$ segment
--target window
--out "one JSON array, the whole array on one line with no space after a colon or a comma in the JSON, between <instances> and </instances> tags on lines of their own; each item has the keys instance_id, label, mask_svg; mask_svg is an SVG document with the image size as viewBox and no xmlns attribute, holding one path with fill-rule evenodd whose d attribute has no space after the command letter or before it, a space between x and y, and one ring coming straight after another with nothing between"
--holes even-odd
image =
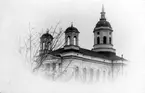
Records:
<instances>
[{"instance_id":1,"label":"window","mask_svg":"<svg viewBox=\"0 0 145 93\"><path fill-rule=\"evenodd\" d=\"M48 43L48 50L51 50L51 43Z\"/></svg>"},{"instance_id":2,"label":"window","mask_svg":"<svg viewBox=\"0 0 145 93\"><path fill-rule=\"evenodd\" d=\"M77 45L77 39L75 35L74 38L74 45Z\"/></svg>"},{"instance_id":3,"label":"window","mask_svg":"<svg viewBox=\"0 0 145 93\"><path fill-rule=\"evenodd\" d=\"M70 36L68 36L67 41L67 45L70 45Z\"/></svg>"},{"instance_id":4,"label":"window","mask_svg":"<svg viewBox=\"0 0 145 93\"><path fill-rule=\"evenodd\" d=\"M41 49L45 49L45 43L43 43L42 46L43 48Z\"/></svg>"},{"instance_id":5,"label":"window","mask_svg":"<svg viewBox=\"0 0 145 93\"><path fill-rule=\"evenodd\" d=\"M101 32L97 32L97 35L101 34L99 33Z\"/></svg>"},{"instance_id":6,"label":"window","mask_svg":"<svg viewBox=\"0 0 145 93\"><path fill-rule=\"evenodd\" d=\"M108 74L109 77L111 75L111 71L109 71Z\"/></svg>"},{"instance_id":7,"label":"window","mask_svg":"<svg viewBox=\"0 0 145 93\"><path fill-rule=\"evenodd\" d=\"M56 68L56 63L52 63L52 70L54 71Z\"/></svg>"},{"instance_id":8,"label":"window","mask_svg":"<svg viewBox=\"0 0 145 93\"><path fill-rule=\"evenodd\" d=\"M100 37L97 37L97 44L100 44Z\"/></svg>"},{"instance_id":9,"label":"window","mask_svg":"<svg viewBox=\"0 0 145 93\"><path fill-rule=\"evenodd\" d=\"M50 68L50 64L46 64L47 69L49 72Z\"/></svg>"},{"instance_id":10,"label":"window","mask_svg":"<svg viewBox=\"0 0 145 93\"><path fill-rule=\"evenodd\" d=\"M109 42L111 45L111 37L109 37Z\"/></svg>"},{"instance_id":11,"label":"window","mask_svg":"<svg viewBox=\"0 0 145 93\"><path fill-rule=\"evenodd\" d=\"M100 73L99 68L96 73L96 79L99 80Z\"/></svg>"},{"instance_id":12,"label":"window","mask_svg":"<svg viewBox=\"0 0 145 93\"><path fill-rule=\"evenodd\" d=\"M90 80L94 79L93 78L93 76L94 72L92 68L90 70Z\"/></svg>"},{"instance_id":13,"label":"window","mask_svg":"<svg viewBox=\"0 0 145 93\"><path fill-rule=\"evenodd\" d=\"M106 75L106 71L103 71L103 78L105 81Z\"/></svg>"},{"instance_id":14,"label":"window","mask_svg":"<svg viewBox=\"0 0 145 93\"><path fill-rule=\"evenodd\" d=\"M86 68L83 68L83 77L85 81L86 79L86 75L87 73Z\"/></svg>"},{"instance_id":15,"label":"window","mask_svg":"<svg viewBox=\"0 0 145 93\"><path fill-rule=\"evenodd\" d=\"M103 43L106 44L107 43L107 39L105 35L103 38Z\"/></svg>"},{"instance_id":16,"label":"window","mask_svg":"<svg viewBox=\"0 0 145 93\"><path fill-rule=\"evenodd\" d=\"M109 35L111 35L111 32L109 32Z\"/></svg>"},{"instance_id":17,"label":"window","mask_svg":"<svg viewBox=\"0 0 145 93\"><path fill-rule=\"evenodd\" d=\"M60 69L62 67L62 63L61 63L58 64Z\"/></svg>"},{"instance_id":18,"label":"window","mask_svg":"<svg viewBox=\"0 0 145 93\"><path fill-rule=\"evenodd\" d=\"M105 71L103 71L103 77L105 77Z\"/></svg>"},{"instance_id":19,"label":"window","mask_svg":"<svg viewBox=\"0 0 145 93\"><path fill-rule=\"evenodd\" d=\"M75 70L75 78L78 79L79 73L79 69L76 65Z\"/></svg>"}]
</instances>

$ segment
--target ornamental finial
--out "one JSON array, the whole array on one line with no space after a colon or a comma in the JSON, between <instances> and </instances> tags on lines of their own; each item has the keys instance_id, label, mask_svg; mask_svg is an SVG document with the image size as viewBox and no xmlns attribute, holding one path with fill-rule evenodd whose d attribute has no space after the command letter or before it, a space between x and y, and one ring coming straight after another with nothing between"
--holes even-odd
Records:
<instances>
[{"instance_id":1,"label":"ornamental finial","mask_svg":"<svg viewBox=\"0 0 145 93\"><path fill-rule=\"evenodd\" d=\"M102 12L104 12L104 4L102 4Z\"/></svg>"},{"instance_id":2,"label":"ornamental finial","mask_svg":"<svg viewBox=\"0 0 145 93\"><path fill-rule=\"evenodd\" d=\"M102 10L101 15L101 19L106 19L105 16L104 5L102 3Z\"/></svg>"},{"instance_id":3,"label":"ornamental finial","mask_svg":"<svg viewBox=\"0 0 145 93\"><path fill-rule=\"evenodd\" d=\"M49 33L49 29L47 27L46 33Z\"/></svg>"},{"instance_id":4,"label":"ornamental finial","mask_svg":"<svg viewBox=\"0 0 145 93\"><path fill-rule=\"evenodd\" d=\"M71 22L71 27L73 27L73 22Z\"/></svg>"}]
</instances>

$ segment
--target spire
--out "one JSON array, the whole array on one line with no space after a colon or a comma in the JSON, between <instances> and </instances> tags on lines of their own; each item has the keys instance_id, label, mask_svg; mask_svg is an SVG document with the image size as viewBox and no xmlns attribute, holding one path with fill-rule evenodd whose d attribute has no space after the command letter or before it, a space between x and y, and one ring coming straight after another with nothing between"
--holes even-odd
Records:
<instances>
[{"instance_id":1,"label":"spire","mask_svg":"<svg viewBox=\"0 0 145 93\"><path fill-rule=\"evenodd\" d=\"M104 5L102 3L102 12L104 12Z\"/></svg>"},{"instance_id":2,"label":"spire","mask_svg":"<svg viewBox=\"0 0 145 93\"><path fill-rule=\"evenodd\" d=\"M50 34L49 33L49 29L47 27L46 33Z\"/></svg>"},{"instance_id":3,"label":"spire","mask_svg":"<svg viewBox=\"0 0 145 93\"><path fill-rule=\"evenodd\" d=\"M71 27L73 27L73 22L71 22Z\"/></svg>"},{"instance_id":4,"label":"spire","mask_svg":"<svg viewBox=\"0 0 145 93\"><path fill-rule=\"evenodd\" d=\"M102 3L102 7L101 18L102 19L106 20L105 16L104 5Z\"/></svg>"}]
</instances>

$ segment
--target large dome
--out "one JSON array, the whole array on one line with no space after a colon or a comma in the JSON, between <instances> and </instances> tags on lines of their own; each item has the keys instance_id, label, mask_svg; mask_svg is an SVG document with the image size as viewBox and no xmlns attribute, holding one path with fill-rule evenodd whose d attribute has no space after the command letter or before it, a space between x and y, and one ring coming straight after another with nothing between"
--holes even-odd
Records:
<instances>
[{"instance_id":1,"label":"large dome","mask_svg":"<svg viewBox=\"0 0 145 93\"><path fill-rule=\"evenodd\" d=\"M101 27L107 27L112 28L109 22L105 20L101 20L100 18L100 21L96 24L96 28Z\"/></svg>"},{"instance_id":2,"label":"large dome","mask_svg":"<svg viewBox=\"0 0 145 93\"><path fill-rule=\"evenodd\" d=\"M101 17L98 23L97 23L95 28L101 27L105 27L112 28L109 22L107 21L106 21L104 9L104 6L102 6L102 12L100 13L101 15Z\"/></svg>"},{"instance_id":3,"label":"large dome","mask_svg":"<svg viewBox=\"0 0 145 93\"><path fill-rule=\"evenodd\" d=\"M78 29L75 27L74 28L72 24L71 26L66 29L65 33L74 32L79 33Z\"/></svg>"}]
</instances>

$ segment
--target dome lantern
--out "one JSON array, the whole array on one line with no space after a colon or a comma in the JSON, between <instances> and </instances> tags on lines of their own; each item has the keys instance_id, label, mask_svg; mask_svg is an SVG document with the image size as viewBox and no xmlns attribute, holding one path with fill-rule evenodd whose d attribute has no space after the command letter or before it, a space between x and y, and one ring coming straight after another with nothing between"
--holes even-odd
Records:
<instances>
[{"instance_id":1,"label":"dome lantern","mask_svg":"<svg viewBox=\"0 0 145 93\"><path fill-rule=\"evenodd\" d=\"M68 46L73 45L74 46L78 46L78 37L80 32L79 32L77 28L73 26L73 23L71 23L71 26L66 29L65 32L65 45Z\"/></svg>"},{"instance_id":2,"label":"dome lantern","mask_svg":"<svg viewBox=\"0 0 145 93\"><path fill-rule=\"evenodd\" d=\"M102 12L99 14L101 14L101 18L100 19L96 25L95 29L96 28L103 27L111 28L110 29L112 28L110 24L106 19L105 16L104 5L102 5Z\"/></svg>"},{"instance_id":3,"label":"dome lantern","mask_svg":"<svg viewBox=\"0 0 145 93\"><path fill-rule=\"evenodd\" d=\"M53 37L50 33L49 35L49 30L47 29L46 33L43 34L40 38L40 48L41 54L44 53L48 53L51 49L52 51L52 45Z\"/></svg>"},{"instance_id":4,"label":"dome lantern","mask_svg":"<svg viewBox=\"0 0 145 93\"><path fill-rule=\"evenodd\" d=\"M73 26L73 23L71 23L71 26L66 29L65 33L68 33L70 32L73 33L71 32L80 33L77 28Z\"/></svg>"},{"instance_id":5,"label":"dome lantern","mask_svg":"<svg viewBox=\"0 0 145 93\"><path fill-rule=\"evenodd\" d=\"M115 49L113 48L112 37L112 33L113 31L111 26L109 22L106 20L105 15L104 7L102 4L102 10L100 14L101 14L101 18L100 19L97 23L95 27L93 33L94 31L94 43L93 50L100 53L103 53L111 55L111 54L115 54Z\"/></svg>"}]
</instances>

